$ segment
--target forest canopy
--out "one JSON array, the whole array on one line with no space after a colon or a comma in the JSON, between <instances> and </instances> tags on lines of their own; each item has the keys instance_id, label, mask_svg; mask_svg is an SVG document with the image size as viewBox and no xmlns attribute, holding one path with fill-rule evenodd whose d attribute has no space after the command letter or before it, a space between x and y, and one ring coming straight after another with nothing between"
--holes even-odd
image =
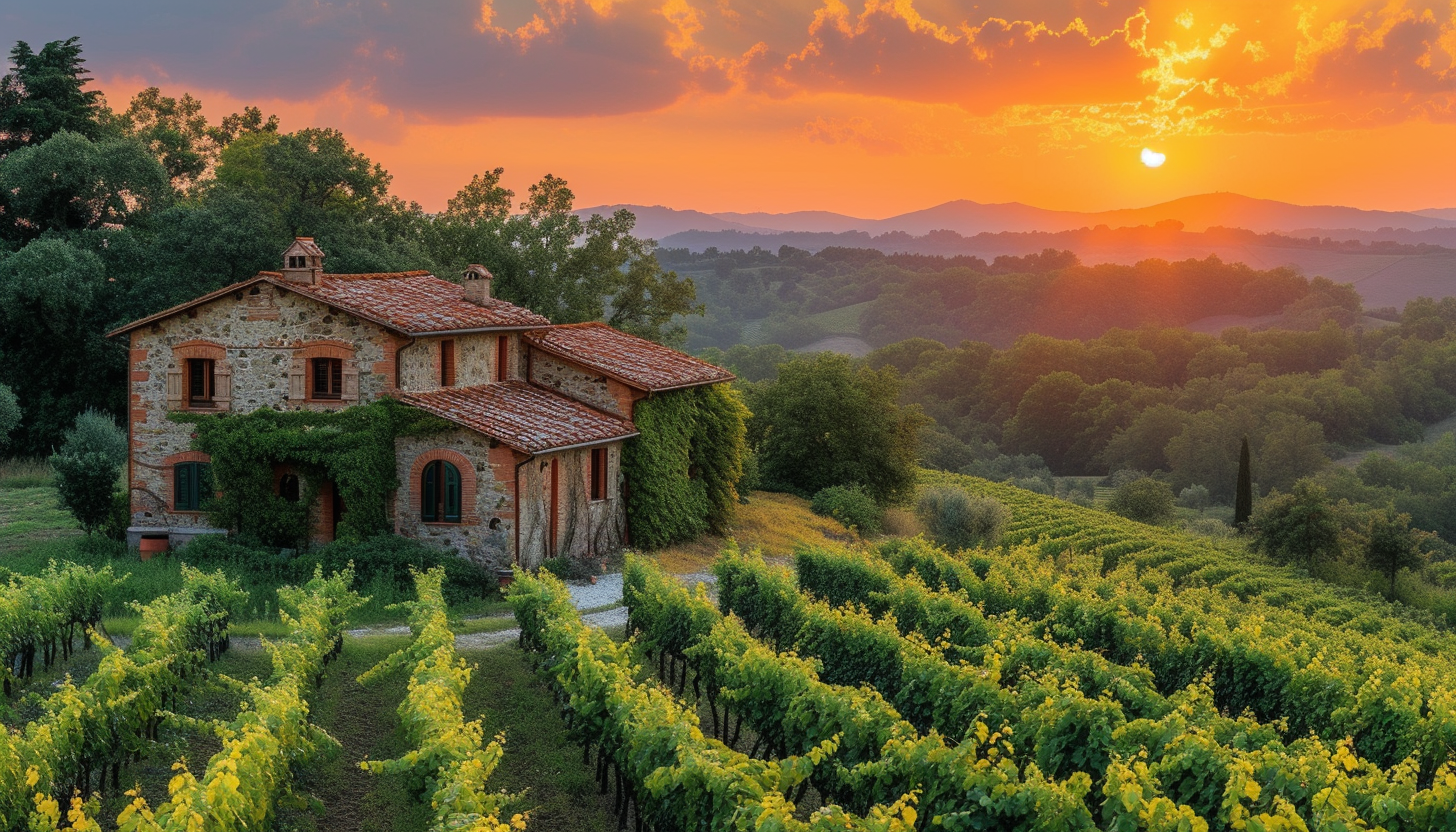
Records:
<instances>
[{"instance_id":1,"label":"forest canopy","mask_svg":"<svg viewBox=\"0 0 1456 832\"><path fill-rule=\"evenodd\" d=\"M682 342L682 317L698 312L694 283L660 266L653 241L636 238L631 212L583 218L573 213L575 198L566 181L548 174L521 199L500 185L501 168L486 171L464 185L445 212L431 214L391 193L392 176L331 128L308 128L284 134L276 119L252 107L210 123L197 99L144 89L118 114L90 84L80 44L74 39L49 43L38 51L21 42L10 51L10 72L0 79L0 383L14 391L23 417L10 436L11 453L44 454L56 446L79 412L95 406L119 418L125 410L125 344L104 338L109 329L273 268L293 235L313 235L324 250L330 272L371 272L424 269L451 280L470 263L482 263L496 275L495 293L562 323L598 320L656 341Z\"/></svg>"}]
</instances>

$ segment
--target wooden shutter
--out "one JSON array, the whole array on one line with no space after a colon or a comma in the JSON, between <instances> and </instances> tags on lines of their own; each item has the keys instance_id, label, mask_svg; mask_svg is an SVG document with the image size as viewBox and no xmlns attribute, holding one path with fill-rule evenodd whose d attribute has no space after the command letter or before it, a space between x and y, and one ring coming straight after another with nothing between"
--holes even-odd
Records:
<instances>
[{"instance_id":1,"label":"wooden shutter","mask_svg":"<svg viewBox=\"0 0 1456 832\"><path fill-rule=\"evenodd\" d=\"M509 351L509 345L508 336L502 335L497 338L496 375L496 381L506 381L509 377L508 371Z\"/></svg>"},{"instance_id":2,"label":"wooden shutter","mask_svg":"<svg viewBox=\"0 0 1456 832\"><path fill-rule=\"evenodd\" d=\"M342 400L349 402L357 402L359 398L359 375L357 364L354 360L342 361Z\"/></svg>"},{"instance_id":3,"label":"wooden shutter","mask_svg":"<svg viewBox=\"0 0 1456 832\"><path fill-rule=\"evenodd\" d=\"M440 386L445 387L454 387L456 380L455 343L453 339L445 339L440 342Z\"/></svg>"},{"instance_id":4,"label":"wooden shutter","mask_svg":"<svg viewBox=\"0 0 1456 832\"><path fill-rule=\"evenodd\" d=\"M444 521L449 522L461 522L461 479L459 471L453 464L446 462L441 463L444 473Z\"/></svg>"},{"instance_id":5,"label":"wooden shutter","mask_svg":"<svg viewBox=\"0 0 1456 832\"><path fill-rule=\"evenodd\" d=\"M436 522L438 518L438 462L430 462L425 466L422 476L422 498L421 502L422 520L426 522Z\"/></svg>"},{"instance_id":6,"label":"wooden shutter","mask_svg":"<svg viewBox=\"0 0 1456 832\"><path fill-rule=\"evenodd\" d=\"M232 374L230 366L225 362L221 362L215 365L214 376L214 399L215 407L220 410L229 410L231 403Z\"/></svg>"},{"instance_id":7,"label":"wooden shutter","mask_svg":"<svg viewBox=\"0 0 1456 832\"><path fill-rule=\"evenodd\" d=\"M306 360L301 358L294 358L291 363L289 371L289 399L296 403L304 401L307 395Z\"/></svg>"},{"instance_id":8,"label":"wooden shutter","mask_svg":"<svg viewBox=\"0 0 1456 832\"><path fill-rule=\"evenodd\" d=\"M172 410L181 410L184 405L184 373L185 361L177 361L178 366L169 368L167 372L167 407Z\"/></svg>"},{"instance_id":9,"label":"wooden shutter","mask_svg":"<svg viewBox=\"0 0 1456 832\"><path fill-rule=\"evenodd\" d=\"M198 488L197 477L197 467L195 463L179 463L174 466L174 509L180 511L190 511L196 509Z\"/></svg>"},{"instance_id":10,"label":"wooden shutter","mask_svg":"<svg viewBox=\"0 0 1456 832\"><path fill-rule=\"evenodd\" d=\"M591 450L590 463L590 480L591 500L598 501L606 499L606 484L607 450L603 448L595 448Z\"/></svg>"}]
</instances>

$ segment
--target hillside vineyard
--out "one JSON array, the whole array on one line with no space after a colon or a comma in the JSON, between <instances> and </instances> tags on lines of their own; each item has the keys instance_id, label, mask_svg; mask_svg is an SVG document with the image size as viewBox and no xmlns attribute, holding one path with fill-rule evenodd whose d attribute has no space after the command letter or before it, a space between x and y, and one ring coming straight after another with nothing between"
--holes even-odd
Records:
<instances>
[{"instance_id":1,"label":"hillside vineyard","mask_svg":"<svg viewBox=\"0 0 1456 832\"><path fill-rule=\"evenodd\" d=\"M1447 829L1456 817L1456 696L1450 688L1452 636L1387 606L1323 588L1281 569L1236 563L1208 543L985 481L946 476L964 488L1005 501L1015 518L1004 550L949 554L917 539L861 549L801 549L792 572L730 548L716 562L717 600L683 587L649 560L629 558L623 583L634 647L623 649L581 623L550 577L522 580L513 594L526 645L543 651L579 741L599 751L602 782L615 771L622 817L632 813L652 829L680 828L685 816L710 818L723 829L773 810L787 828L799 828L795 810L822 800L841 828L1054 829ZM636 673L655 665L659 687L634 681Z\"/></svg>"}]
</instances>

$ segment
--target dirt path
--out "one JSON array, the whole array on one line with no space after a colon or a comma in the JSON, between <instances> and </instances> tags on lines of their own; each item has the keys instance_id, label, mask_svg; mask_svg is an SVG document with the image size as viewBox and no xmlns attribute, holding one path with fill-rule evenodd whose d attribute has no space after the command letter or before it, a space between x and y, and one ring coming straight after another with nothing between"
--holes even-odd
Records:
<instances>
[{"instance_id":1,"label":"dirt path","mask_svg":"<svg viewBox=\"0 0 1456 832\"><path fill-rule=\"evenodd\" d=\"M1388 457L1393 457L1401 445L1393 445L1379 444L1373 447L1352 452L1334 461L1335 465L1348 468L1354 468L1368 456L1372 454L1378 454ZM1422 444L1431 443L1448 433L1456 432L1456 414L1444 420L1426 427Z\"/></svg>"}]
</instances>

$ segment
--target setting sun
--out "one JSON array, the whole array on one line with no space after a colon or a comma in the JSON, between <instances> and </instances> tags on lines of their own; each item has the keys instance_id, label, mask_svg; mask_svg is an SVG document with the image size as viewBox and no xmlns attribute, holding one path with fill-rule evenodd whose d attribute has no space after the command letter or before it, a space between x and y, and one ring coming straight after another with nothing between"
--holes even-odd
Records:
<instances>
[{"instance_id":1,"label":"setting sun","mask_svg":"<svg viewBox=\"0 0 1456 832\"><path fill-rule=\"evenodd\" d=\"M1145 147L1141 152L1141 160L1144 165L1150 168L1157 168L1163 165L1166 160L1166 155L1162 153L1157 152Z\"/></svg>"}]
</instances>

